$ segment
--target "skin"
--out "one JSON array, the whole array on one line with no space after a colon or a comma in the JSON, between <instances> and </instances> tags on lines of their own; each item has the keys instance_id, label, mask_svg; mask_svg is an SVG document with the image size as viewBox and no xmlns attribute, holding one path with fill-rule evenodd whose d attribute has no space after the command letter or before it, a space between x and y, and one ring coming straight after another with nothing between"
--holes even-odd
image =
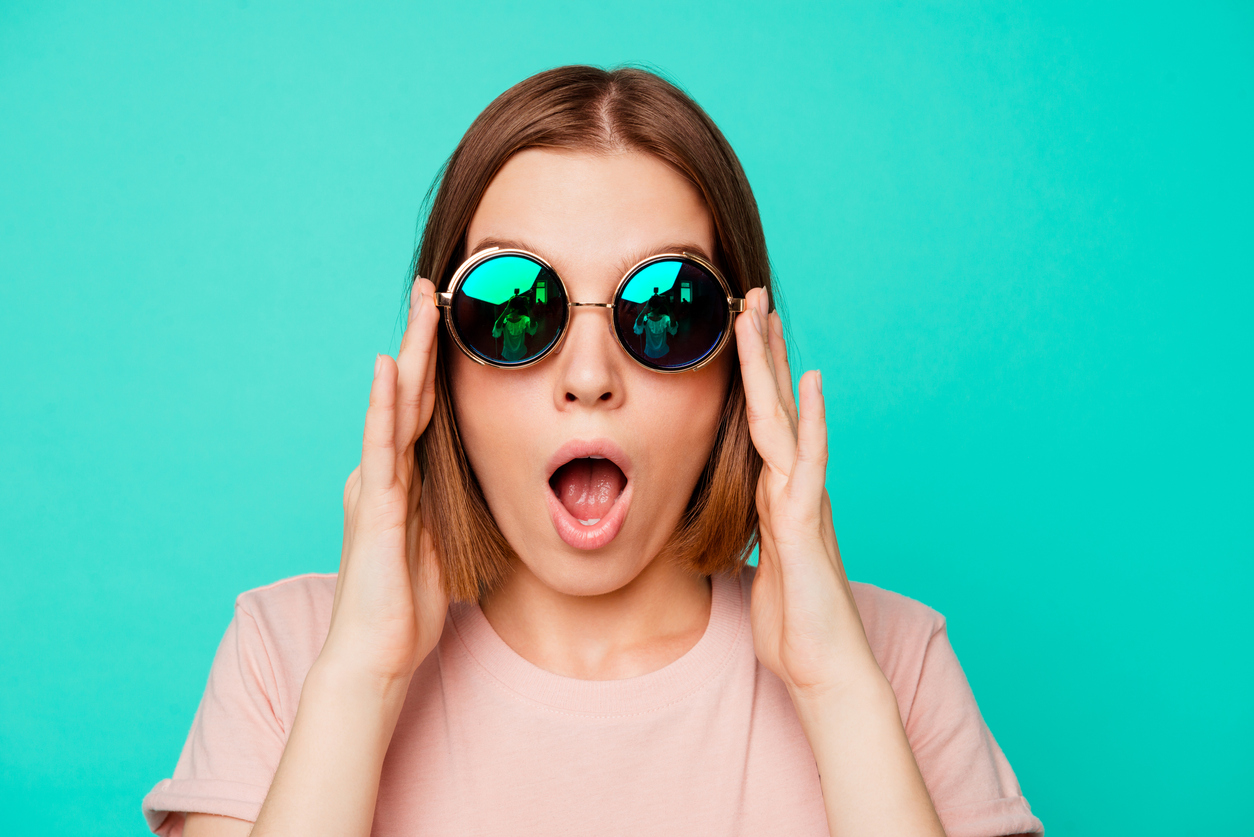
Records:
<instances>
[{"instance_id":1,"label":"skin","mask_svg":"<svg viewBox=\"0 0 1254 837\"><path fill-rule=\"evenodd\" d=\"M452 395L464 448L496 522L520 559L507 583L480 603L486 617L503 640L525 658L550 671L584 679L619 679L650 672L678 658L700 639L710 616L710 584L665 561L654 560L676 525L711 451L735 358L728 350L701 369L678 375L660 374L637 365L612 338L608 309L574 307L561 350L534 366L509 371L476 364L460 351L449 357ZM468 252L477 252L483 241L512 242L546 258L565 283L571 301L609 302L627 267L645 257L683 245L708 254L714 251L714 223L697 189L658 159L642 154L591 155L530 148L512 157L489 186L468 228ZM546 503L546 462L569 439L612 439L631 459L632 502L624 526L608 545L591 551L570 546L556 533Z\"/></svg>"},{"instance_id":2,"label":"skin","mask_svg":"<svg viewBox=\"0 0 1254 837\"><path fill-rule=\"evenodd\" d=\"M455 405L464 446L497 522L520 558L508 583L480 604L493 627L519 655L552 672L591 679L624 678L656 670L681 656L698 641L710 619L710 585L654 558L680 516L706 458L728 380L737 366L745 385L751 436L765 463L757 489L762 547L750 605L756 656L786 685L818 765L830 831L842 835L944 835L902 728L894 693L870 651L838 551L825 484L827 441L820 375L805 373L794 399L779 315L768 313L764 291L753 289L735 324L735 344L702 371L666 376L635 366L612 337L604 309L576 309L561 350L525 371L478 367L458 352L449 359ZM414 473L413 444L431 417L438 314L429 280L415 281L409 325L396 360L379 355L366 418L362 460L346 483L344 544L328 638L303 687L295 722L253 835L369 835L382 765L413 672L439 640L447 607L421 505L421 475ZM549 259L577 301L608 301L625 268L643 256L686 243L713 251L711 217L692 184L659 160L638 152L603 155L530 149L513 157L491 183L467 231L472 247L490 237L515 240ZM584 436L609 436L631 455L633 501L624 525L612 542L594 550L575 549L559 539L543 503L545 461L564 441ZM248 834L251 823L194 813L187 819L187 837Z\"/></svg>"}]
</instances>

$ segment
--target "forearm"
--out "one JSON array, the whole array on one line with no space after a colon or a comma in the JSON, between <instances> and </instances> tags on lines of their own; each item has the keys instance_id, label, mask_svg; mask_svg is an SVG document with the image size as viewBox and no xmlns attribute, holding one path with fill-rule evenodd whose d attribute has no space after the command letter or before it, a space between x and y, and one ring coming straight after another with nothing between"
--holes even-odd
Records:
<instances>
[{"instance_id":1,"label":"forearm","mask_svg":"<svg viewBox=\"0 0 1254 837\"><path fill-rule=\"evenodd\" d=\"M842 837L919 837L923 835L944 837L944 833L908 742L891 685L877 669L859 688L821 695L793 695L793 701L817 762L830 833Z\"/></svg>"},{"instance_id":2,"label":"forearm","mask_svg":"<svg viewBox=\"0 0 1254 837\"><path fill-rule=\"evenodd\" d=\"M346 676L321 660L313 666L304 683L293 727L259 817L251 833L252 837L320 837L367 837L371 830L383 761L405 698L407 683L369 686Z\"/></svg>"}]
</instances>

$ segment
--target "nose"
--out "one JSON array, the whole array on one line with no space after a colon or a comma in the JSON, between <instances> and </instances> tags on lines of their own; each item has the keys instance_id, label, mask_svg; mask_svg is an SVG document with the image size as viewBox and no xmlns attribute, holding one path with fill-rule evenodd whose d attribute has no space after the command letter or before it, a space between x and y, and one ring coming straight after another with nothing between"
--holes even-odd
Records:
<instances>
[{"instance_id":1,"label":"nose","mask_svg":"<svg viewBox=\"0 0 1254 837\"><path fill-rule=\"evenodd\" d=\"M554 397L559 410L578 406L612 408L621 404L623 397L622 352L611 331L612 308L571 306L566 338L554 359L557 365Z\"/></svg>"}]
</instances>

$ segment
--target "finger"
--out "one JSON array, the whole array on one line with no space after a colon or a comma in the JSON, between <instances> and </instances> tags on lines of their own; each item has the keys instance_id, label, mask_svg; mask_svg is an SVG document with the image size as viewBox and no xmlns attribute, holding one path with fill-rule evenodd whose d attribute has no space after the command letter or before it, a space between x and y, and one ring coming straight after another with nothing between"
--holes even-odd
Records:
<instances>
[{"instance_id":1,"label":"finger","mask_svg":"<svg viewBox=\"0 0 1254 837\"><path fill-rule=\"evenodd\" d=\"M795 421L788 413L783 393L779 391L778 381L779 377L775 362L775 357L770 344L771 320L769 308L769 295L764 291L756 296L758 313L760 317L759 321L762 325L762 337L767 349L765 354L766 360L772 379L775 383L780 402L784 407L784 412L795 435Z\"/></svg>"},{"instance_id":2,"label":"finger","mask_svg":"<svg viewBox=\"0 0 1254 837\"><path fill-rule=\"evenodd\" d=\"M766 341L767 321L760 313L759 301L765 290L755 287L747 295L747 310L738 316L734 327L735 331L751 437L762 459L776 472L788 474L795 458L796 440L772 370Z\"/></svg>"},{"instance_id":3,"label":"finger","mask_svg":"<svg viewBox=\"0 0 1254 837\"><path fill-rule=\"evenodd\" d=\"M849 585L846 571L843 564L834 530L833 516L830 497L824 490L822 501L822 511L823 519L822 528L824 545L832 565L844 582L852 598L852 589Z\"/></svg>"},{"instance_id":4,"label":"finger","mask_svg":"<svg viewBox=\"0 0 1254 837\"><path fill-rule=\"evenodd\" d=\"M398 375L397 448L403 448L407 441L407 433L416 422L416 417L419 410L422 388L421 375L425 372L426 364L414 366L414 355L420 349L422 312L426 301L426 283L422 277L416 277L410 291L409 315L397 357Z\"/></svg>"},{"instance_id":5,"label":"finger","mask_svg":"<svg viewBox=\"0 0 1254 837\"><path fill-rule=\"evenodd\" d=\"M361 491L367 495L380 493L391 487L395 479L396 458L395 437L397 367L391 356L380 354L376 358L375 376L371 387L369 407L366 415L361 465Z\"/></svg>"},{"instance_id":6,"label":"finger","mask_svg":"<svg viewBox=\"0 0 1254 837\"><path fill-rule=\"evenodd\" d=\"M422 308L428 304L434 305L434 301L436 290L434 283L428 279L420 276L416 278L411 296L410 322L416 321Z\"/></svg>"},{"instance_id":7,"label":"finger","mask_svg":"<svg viewBox=\"0 0 1254 837\"><path fill-rule=\"evenodd\" d=\"M782 345L782 319L779 328L779 339L775 335L775 321L780 319L778 313L769 311L769 295L764 291L756 296L759 313L765 326L763 339L767 344L766 358L778 391L779 398L795 438L797 420L795 402L793 397L792 384L785 349Z\"/></svg>"},{"instance_id":8,"label":"finger","mask_svg":"<svg viewBox=\"0 0 1254 837\"><path fill-rule=\"evenodd\" d=\"M413 444L421 430L422 401L427 388L429 361L434 349L434 339L439 315L433 300L434 285L427 280L420 278L415 280L412 293L411 314L397 357L398 377L396 436L396 449L401 450Z\"/></svg>"},{"instance_id":9,"label":"finger","mask_svg":"<svg viewBox=\"0 0 1254 837\"><path fill-rule=\"evenodd\" d=\"M769 346L781 398L795 429L797 422L797 410L792 381L782 320L777 309L769 316Z\"/></svg>"},{"instance_id":10,"label":"finger","mask_svg":"<svg viewBox=\"0 0 1254 837\"><path fill-rule=\"evenodd\" d=\"M823 533L824 543L830 555L832 555L836 564L840 565L839 551L835 533L832 506L829 493L824 489L822 501L823 526Z\"/></svg>"},{"instance_id":11,"label":"finger","mask_svg":"<svg viewBox=\"0 0 1254 837\"><path fill-rule=\"evenodd\" d=\"M357 491L360 479L360 465L356 466L346 480L345 485L343 499L344 510L347 515L355 503Z\"/></svg>"},{"instance_id":12,"label":"finger","mask_svg":"<svg viewBox=\"0 0 1254 837\"><path fill-rule=\"evenodd\" d=\"M816 369L802 375L799 387L801 399L796 461L791 471L787 489L790 496L801 502L803 508L816 514L820 512L825 484L828 453L824 400L821 389L821 375Z\"/></svg>"},{"instance_id":13,"label":"finger","mask_svg":"<svg viewBox=\"0 0 1254 837\"><path fill-rule=\"evenodd\" d=\"M437 357L439 348L439 323L441 315L437 307L435 317L435 325L430 352L428 356L422 395L419 408L419 417L416 435L420 435L427 427L433 414L435 399ZM430 294L434 302L435 287L432 283Z\"/></svg>"},{"instance_id":14,"label":"finger","mask_svg":"<svg viewBox=\"0 0 1254 837\"><path fill-rule=\"evenodd\" d=\"M340 572L345 572L354 530L352 523L355 516L355 511L360 488L360 465L350 473L345 483L343 502L345 520L343 530ZM336 595L338 602L339 586Z\"/></svg>"}]
</instances>

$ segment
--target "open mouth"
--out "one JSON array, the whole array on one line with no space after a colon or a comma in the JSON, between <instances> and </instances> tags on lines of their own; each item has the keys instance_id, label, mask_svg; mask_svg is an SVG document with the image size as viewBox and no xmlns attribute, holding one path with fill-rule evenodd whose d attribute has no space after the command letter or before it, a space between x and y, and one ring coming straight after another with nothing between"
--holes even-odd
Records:
<instances>
[{"instance_id":1,"label":"open mouth","mask_svg":"<svg viewBox=\"0 0 1254 837\"><path fill-rule=\"evenodd\" d=\"M556 470L549 481L550 486L564 508L583 526L593 526L604 518L627 484L626 475L614 462L601 456L589 456L571 460Z\"/></svg>"},{"instance_id":2,"label":"open mouth","mask_svg":"<svg viewBox=\"0 0 1254 837\"><path fill-rule=\"evenodd\" d=\"M617 534L625 519L631 495L628 458L619 448L606 440L589 442L575 441L564 446L550 461L548 504L556 531L568 545L582 549L594 549L610 542Z\"/></svg>"}]
</instances>

